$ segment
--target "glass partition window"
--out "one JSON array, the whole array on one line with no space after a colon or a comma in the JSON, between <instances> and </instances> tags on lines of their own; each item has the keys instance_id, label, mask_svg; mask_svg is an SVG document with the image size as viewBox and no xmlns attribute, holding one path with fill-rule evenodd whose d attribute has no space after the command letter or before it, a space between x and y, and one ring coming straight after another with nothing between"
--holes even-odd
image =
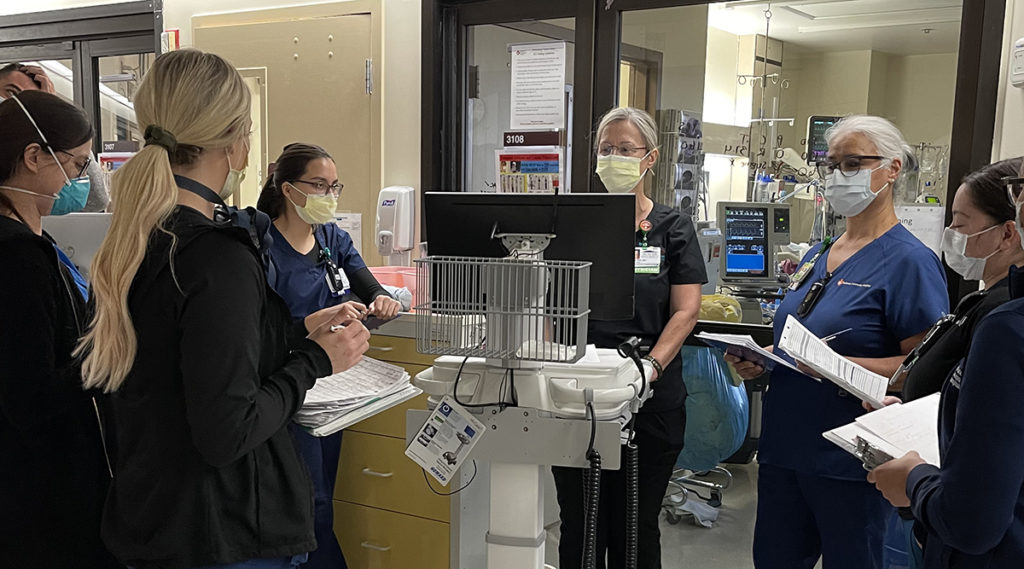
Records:
<instances>
[{"instance_id":1,"label":"glass partition window","mask_svg":"<svg viewBox=\"0 0 1024 569\"><path fill-rule=\"evenodd\" d=\"M568 130L564 140L571 140L571 80L574 74L575 45L574 18L554 20L542 20L501 25L484 25L468 26L466 34L466 77L465 135L463 155L465 167L465 176L462 186L466 191L497 191L497 181L495 151L503 146L503 134L510 130L511 108L511 58L509 46L516 44L558 41L566 41L566 89L570 94L567 98L566 125ZM570 155L566 154L565 171L570 171Z\"/></svg>"},{"instance_id":2,"label":"glass partition window","mask_svg":"<svg viewBox=\"0 0 1024 569\"><path fill-rule=\"evenodd\" d=\"M714 219L718 201L771 201L793 193L793 242L808 241L813 223L814 195L805 187L818 176L808 160L810 118L870 114L886 117L898 126L919 157L919 166L897 189L897 203L911 203L927 195L946 196L946 166L951 133L962 0L912 1L893 3L858 0L849 2L807 3L780 6L755 3L726 3L622 12L618 104L639 107L651 113L659 124L661 159L649 188L652 198L664 204L680 206L703 220Z\"/></svg>"},{"instance_id":3,"label":"glass partition window","mask_svg":"<svg viewBox=\"0 0 1024 569\"><path fill-rule=\"evenodd\" d=\"M100 120L99 131L103 141L131 141L141 143L143 139L143 133L136 121L133 103L134 96L143 77L154 61L155 57L153 53L98 57L99 80Z\"/></svg>"}]
</instances>

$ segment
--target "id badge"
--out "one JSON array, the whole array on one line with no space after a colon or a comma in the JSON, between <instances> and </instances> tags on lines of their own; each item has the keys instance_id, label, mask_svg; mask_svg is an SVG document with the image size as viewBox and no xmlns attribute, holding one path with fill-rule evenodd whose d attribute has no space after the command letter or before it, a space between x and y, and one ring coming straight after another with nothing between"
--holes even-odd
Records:
<instances>
[{"instance_id":1,"label":"id badge","mask_svg":"<svg viewBox=\"0 0 1024 569\"><path fill-rule=\"evenodd\" d=\"M329 289L333 297L339 297L349 292L350 288L350 283L346 274L340 267L332 268L329 267L326 273L325 278Z\"/></svg>"},{"instance_id":2,"label":"id badge","mask_svg":"<svg viewBox=\"0 0 1024 569\"><path fill-rule=\"evenodd\" d=\"M659 247L635 247L635 274L657 274L660 270L662 249Z\"/></svg>"}]
</instances>

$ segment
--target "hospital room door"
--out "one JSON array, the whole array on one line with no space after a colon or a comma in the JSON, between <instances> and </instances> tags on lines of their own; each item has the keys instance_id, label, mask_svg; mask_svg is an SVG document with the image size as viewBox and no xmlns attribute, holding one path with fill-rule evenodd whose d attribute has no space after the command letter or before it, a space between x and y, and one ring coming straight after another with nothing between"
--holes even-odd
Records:
<instances>
[{"instance_id":1,"label":"hospital room door","mask_svg":"<svg viewBox=\"0 0 1024 569\"><path fill-rule=\"evenodd\" d=\"M374 121L376 97L372 59L372 14L355 14L318 18L273 20L276 11L267 11L267 21L252 21L254 13L247 13L245 21L233 23L224 20L232 15L196 19L194 37L196 47L222 55L246 75L248 70L265 69L265 85L260 96L252 101L264 107L261 112L254 109L254 119L261 115L265 124L259 125L266 147L263 151L267 162L274 161L286 144L304 142L320 145L334 157L344 189L339 199L339 211L361 214L361 232L353 237L368 265L383 264L375 248L374 227L376 199L380 189L379 120ZM243 196L255 196L256 188L245 188ZM249 160L260 160L258 153Z\"/></svg>"}]
</instances>

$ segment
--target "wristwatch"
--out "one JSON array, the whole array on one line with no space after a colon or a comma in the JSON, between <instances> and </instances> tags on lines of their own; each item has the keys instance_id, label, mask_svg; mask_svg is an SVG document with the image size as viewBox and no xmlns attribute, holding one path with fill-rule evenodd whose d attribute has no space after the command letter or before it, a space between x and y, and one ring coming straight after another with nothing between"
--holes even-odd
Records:
<instances>
[{"instance_id":1,"label":"wristwatch","mask_svg":"<svg viewBox=\"0 0 1024 569\"><path fill-rule=\"evenodd\" d=\"M663 373L663 367L659 361L652 356L648 355L641 358L644 360L650 362L653 367L657 373L659 380ZM648 378L649 381L652 378Z\"/></svg>"}]
</instances>

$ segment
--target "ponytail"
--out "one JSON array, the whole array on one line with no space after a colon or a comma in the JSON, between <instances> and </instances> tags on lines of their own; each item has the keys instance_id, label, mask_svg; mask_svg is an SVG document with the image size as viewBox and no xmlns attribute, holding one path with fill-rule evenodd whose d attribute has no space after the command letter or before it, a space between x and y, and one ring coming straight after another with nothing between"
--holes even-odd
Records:
<instances>
[{"instance_id":1,"label":"ponytail","mask_svg":"<svg viewBox=\"0 0 1024 569\"><path fill-rule=\"evenodd\" d=\"M171 166L186 166L198 159L206 150L226 148L247 135L250 124L250 93L237 71L221 57L192 49L165 53L157 58L136 92L135 109L138 123L147 127L147 145L116 172L112 180L111 199L114 209L110 228L93 261L91 273L96 309L88 331L75 350L75 356L83 356L83 379L86 387L112 392L121 386L134 365L138 343L128 304L129 291L146 254L150 238L154 231L169 232L166 225L177 204L178 192Z\"/></svg>"}]
</instances>

